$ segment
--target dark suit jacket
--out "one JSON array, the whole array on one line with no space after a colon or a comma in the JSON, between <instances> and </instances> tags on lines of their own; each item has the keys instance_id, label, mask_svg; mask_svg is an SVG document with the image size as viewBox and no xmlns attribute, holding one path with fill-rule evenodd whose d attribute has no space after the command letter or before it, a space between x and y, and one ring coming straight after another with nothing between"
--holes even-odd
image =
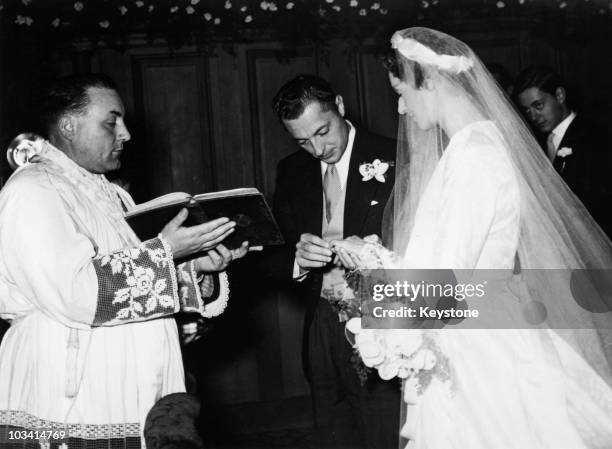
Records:
<instances>
[{"instance_id":1,"label":"dark suit jacket","mask_svg":"<svg viewBox=\"0 0 612 449\"><path fill-rule=\"evenodd\" d=\"M293 271L296 244L304 232L322 236L323 194L320 161L303 150L299 150L280 161L277 170L277 177L273 208L275 217L283 233L286 243L282 248L274 248L264 253L261 268L276 280L291 280ZM394 165L387 172L385 184L373 179L364 182L359 172L359 164L366 162L370 163L376 159L395 163L396 144L394 140L372 134L357 127L347 178L344 217L344 236L376 234L380 235L383 211L394 184ZM318 299L322 280L321 270L313 270L301 284L308 296L311 310ZM307 322L310 315L307 309Z\"/></svg>"},{"instance_id":2,"label":"dark suit jacket","mask_svg":"<svg viewBox=\"0 0 612 449\"><path fill-rule=\"evenodd\" d=\"M600 127L592 120L582 114L577 114L566 131L559 145L559 149L566 147L572 149L572 154L564 158L557 156L554 162L554 167L571 189L582 202L593 217L609 236L612 235L611 221L609 210L612 205L612 177L609 172L612 167L612 143L609 139L610 133Z\"/></svg>"}]
</instances>

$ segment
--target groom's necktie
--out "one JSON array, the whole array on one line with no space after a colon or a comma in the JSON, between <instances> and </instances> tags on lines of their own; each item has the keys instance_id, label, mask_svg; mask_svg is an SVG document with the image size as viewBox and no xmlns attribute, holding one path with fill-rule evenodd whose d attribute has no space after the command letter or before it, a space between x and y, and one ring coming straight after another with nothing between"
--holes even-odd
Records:
<instances>
[{"instance_id":1,"label":"groom's necktie","mask_svg":"<svg viewBox=\"0 0 612 449\"><path fill-rule=\"evenodd\" d=\"M324 175L323 184L325 200L326 218L329 223L332 217L332 213L337 205L341 195L341 189L339 176L334 164L328 164L327 168Z\"/></svg>"},{"instance_id":2,"label":"groom's necktie","mask_svg":"<svg viewBox=\"0 0 612 449\"><path fill-rule=\"evenodd\" d=\"M547 154L551 162L555 162L554 161L556 154L556 146L553 139L554 139L554 132L550 132L547 138Z\"/></svg>"}]
</instances>

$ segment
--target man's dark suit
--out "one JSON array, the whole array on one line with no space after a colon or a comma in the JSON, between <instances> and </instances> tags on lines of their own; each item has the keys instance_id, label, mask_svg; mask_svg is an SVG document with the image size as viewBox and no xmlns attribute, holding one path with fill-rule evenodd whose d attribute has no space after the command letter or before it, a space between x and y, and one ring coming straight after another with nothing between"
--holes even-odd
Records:
<instances>
[{"instance_id":1,"label":"man's dark suit","mask_svg":"<svg viewBox=\"0 0 612 449\"><path fill-rule=\"evenodd\" d=\"M375 371L369 374L367 383L362 386L352 362L353 351L345 336L344 327L327 301L320 298L322 271L313 270L302 283L308 303L305 324L305 347L307 355L307 372L313 392L317 430L323 447L370 448L396 448L398 443L399 415L400 405L399 382L383 382ZM276 190L274 200L274 213L287 242L285 249L269 257L276 260L276 274L290 280L292 276L296 244L303 233L322 235L323 193L320 161L301 149L278 163ZM381 234L381 224L384 208L393 186L393 166L388 169L385 184L373 179L364 182L359 172L359 164L377 159L384 161L395 161L395 142L357 128L347 176L344 216L344 236Z\"/></svg>"},{"instance_id":2,"label":"man's dark suit","mask_svg":"<svg viewBox=\"0 0 612 449\"><path fill-rule=\"evenodd\" d=\"M608 137L610 134L582 114L577 114L567 129L558 147L558 151L564 147L571 148L572 154L565 157L556 156L553 164L555 168L570 188L583 203L587 209L598 223L611 238L612 236L612 222L610 214L612 190L612 178L610 174L612 159L611 143Z\"/></svg>"}]
</instances>

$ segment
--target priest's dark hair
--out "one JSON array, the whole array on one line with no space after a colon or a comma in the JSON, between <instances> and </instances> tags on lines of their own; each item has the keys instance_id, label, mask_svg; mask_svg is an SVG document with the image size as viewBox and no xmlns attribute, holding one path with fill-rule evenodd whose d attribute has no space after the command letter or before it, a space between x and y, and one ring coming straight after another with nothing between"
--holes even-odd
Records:
<instances>
[{"instance_id":1,"label":"priest's dark hair","mask_svg":"<svg viewBox=\"0 0 612 449\"><path fill-rule=\"evenodd\" d=\"M90 99L87 92L89 88L101 88L113 90L117 90L116 84L111 78L106 75L97 73L73 75L55 79L51 81L42 89L38 103L39 107L39 123L47 139L61 117L67 114L78 114L83 112L90 103Z\"/></svg>"},{"instance_id":2,"label":"priest's dark hair","mask_svg":"<svg viewBox=\"0 0 612 449\"><path fill-rule=\"evenodd\" d=\"M300 74L287 82L282 86L273 99L273 110L280 120L292 120L296 119L303 113L305 108L312 102L319 102L323 111L333 110L337 112L336 98L338 94L334 90L328 81L318 76L309 74Z\"/></svg>"}]
</instances>

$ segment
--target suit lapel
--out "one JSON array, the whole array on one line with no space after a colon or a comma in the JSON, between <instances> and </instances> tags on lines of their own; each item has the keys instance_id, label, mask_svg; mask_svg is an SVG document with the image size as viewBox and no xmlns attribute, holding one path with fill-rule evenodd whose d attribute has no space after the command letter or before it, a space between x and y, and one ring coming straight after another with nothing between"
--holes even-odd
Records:
<instances>
[{"instance_id":1,"label":"suit lapel","mask_svg":"<svg viewBox=\"0 0 612 449\"><path fill-rule=\"evenodd\" d=\"M372 162L371 157L371 150L368 146L362 131L357 130L350 162L345 197L344 222L344 236L361 235L362 226L367 216L370 209L369 205L377 190L379 182L373 179L364 182L359 172L359 164L366 162Z\"/></svg>"}]
</instances>

